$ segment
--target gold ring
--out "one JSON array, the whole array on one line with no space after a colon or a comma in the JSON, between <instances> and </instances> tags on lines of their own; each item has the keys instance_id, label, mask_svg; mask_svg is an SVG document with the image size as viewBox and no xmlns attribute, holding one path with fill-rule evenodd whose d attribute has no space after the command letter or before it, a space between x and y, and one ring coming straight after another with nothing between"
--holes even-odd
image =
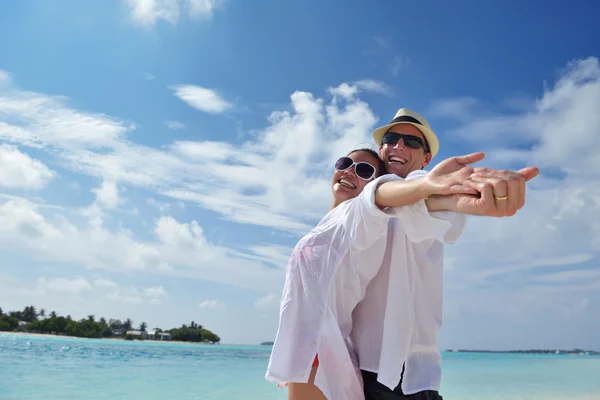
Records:
<instances>
[{"instance_id":1,"label":"gold ring","mask_svg":"<svg viewBox=\"0 0 600 400\"><path fill-rule=\"evenodd\" d=\"M508 196L499 197L495 196L495 199L498 200L507 200L508 198Z\"/></svg>"}]
</instances>

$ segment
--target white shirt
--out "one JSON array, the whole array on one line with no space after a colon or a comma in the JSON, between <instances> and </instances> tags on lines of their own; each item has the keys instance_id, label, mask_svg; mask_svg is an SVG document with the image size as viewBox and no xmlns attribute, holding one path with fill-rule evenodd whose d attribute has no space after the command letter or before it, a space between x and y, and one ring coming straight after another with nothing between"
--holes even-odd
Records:
<instances>
[{"instance_id":1,"label":"white shirt","mask_svg":"<svg viewBox=\"0 0 600 400\"><path fill-rule=\"evenodd\" d=\"M454 243L463 232L466 222L466 215L450 212L428 212L424 200L412 205L413 209L421 210L412 214L416 218L409 221L405 218L390 220L384 259L379 272L368 285L364 299L358 304L353 313L354 325L351 334L352 344L358 358L360 369L378 373L378 381L393 390L399 384L404 362L405 368L402 389L406 395L425 390L439 390L441 378L441 356L438 349L436 339L442 320L443 243ZM418 176L424 176L426 171L418 171Z\"/></svg>"},{"instance_id":2,"label":"white shirt","mask_svg":"<svg viewBox=\"0 0 600 400\"><path fill-rule=\"evenodd\" d=\"M279 327L265 376L267 380L281 384L292 382L307 382L315 355L319 355L319 366L314 382L329 400L363 400L364 396L358 363L348 341L353 324L352 313L357 303L363 299L368 283L374 278L382 264L385 252L389 218L395 217L405 220L405 224L414 228L417 233L421 232L422 218L430 218L424 205L420 204L382 211L374 203L376 185L386 181L403 179L395 175L385 175L368 184L360 195L339 205L328 213L296 246L288 263L281 302ZM406 178L412 179L423 175L418 172Z\"/></svg>"}]
</instances>

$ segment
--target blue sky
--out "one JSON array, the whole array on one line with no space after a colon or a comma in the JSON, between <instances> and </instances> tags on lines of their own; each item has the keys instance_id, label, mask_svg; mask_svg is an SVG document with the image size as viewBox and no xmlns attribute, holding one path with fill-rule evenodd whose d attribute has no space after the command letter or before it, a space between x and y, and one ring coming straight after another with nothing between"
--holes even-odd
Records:
<instances>
[{"instance_id":1,"label":"blue sky","mask_svg":"<svg viewBox=\"0 0 600 400\"><path fill-rule=\"evenodd\" d=\"M600 155L600 33L597 20L600 7L592 2L554 2L551 8L542 1L490 3L467 1L451 7L448 2L294 2L217 0L37 1L29 0L0 4L0 304L6 311L31 304L78 317L90 315L141 320L164 329L194 320L217 332L225 342L252 343L274 339L285 263L296 241L326 213L331 198L329 186L333 160L358 145L372 146L370 131L391 119L398 108L408 107L426 116L441 140L441 151L434 161L475 150L488 153L484 165L507 169L537 164L543 173L529 187L527 206L511 219L472 218L462 239L446 251L445 315L439 346L446 348L600 347L598 337L600 225Z\"/></svg>"}]
</instances>

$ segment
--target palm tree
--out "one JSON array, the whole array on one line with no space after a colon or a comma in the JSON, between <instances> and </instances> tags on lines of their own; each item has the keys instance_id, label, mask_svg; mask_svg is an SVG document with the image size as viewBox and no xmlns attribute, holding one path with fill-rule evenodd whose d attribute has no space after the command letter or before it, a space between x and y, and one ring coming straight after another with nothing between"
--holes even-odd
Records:
<instances>
[{"instance_id":1,"label":"palm tree","mask_svg":"<svg viewBox=\"0 0 600 400\"><path fill-rule=\"evenodd\" d=\"M95 316L93 315L88 315L88 321L93 322L95 321Z\"/></svg>"},{"instance_id":2,"label":"palm tree","mask_svg":"<svg viewBox=\"0 0 600 400\"><path fill-rule=\"evenodd\" d=\"M139 327L139 330L143 332L144 331L146 331L147 325L145 322L142 322Z\"/></svg>"},{"instance_id":3,"label":"palm tree","mask_svg":"<svg viewBox=\"0 0 600 400\"><path fill-rule=\"evenodd\" d=\"M129 318L124 322L123 327L126 331L132 330L133 321Z\"/></svg>"},{"instance_id":4,"label":"palm tree","mask_svg":"<svg viewBox=\"0 0 600 400\"><path fill-rule=\"evenodd\" d=\"M105 318L103 317L101 317L99 321L100 324L104 326L107 326L107 323Z\"/></svg>"},{"instance_id":5,"label":"palm tree","mask_svg":"<svg viewBox=\"0 0 600 400\"><path fill-rule=\"evenodd\" d=\"M41 308L38 315L41 317L45 317L46 315L45 309L42 308L42 310Z\"/></svg>"},{"instance_id":6,"label":"palm tree","mask_svg":"<svg viewBox=\"0 0 600 400\"><path fill-rule=\"evenodd\" d=\"M51 311L50 315L49 313L50 318L57 318L57 315L55 311Z\"/></svg>"},{"instance_id":7,"label":"palm tree","mask_svg":"<svg viewBox=\"0 0 600 400\"><path fill-rule=\"evenodd\" d=\"M24 310L23 311L22 317L24 321L29 322L35 322L37 319L37 312L34 306L32 305L30 306L26 306Z\"/></svg>"},{"instance_id":8,"label":"palm tree","mask_svg":"<svg viewBox=\"0 0 600 400\"><path fill-rule=\"evenodd\" d=\"M1 307L0 308L0 316L4 315L3 314L3 311Z\"/></svg>"}]
</instances>

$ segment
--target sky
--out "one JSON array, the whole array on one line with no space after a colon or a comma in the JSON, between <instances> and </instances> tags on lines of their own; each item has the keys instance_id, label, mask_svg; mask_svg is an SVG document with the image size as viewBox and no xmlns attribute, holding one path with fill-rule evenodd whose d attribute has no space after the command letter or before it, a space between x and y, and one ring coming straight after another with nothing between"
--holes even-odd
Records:
<instances>
[{"instance_id":1,"label":"sky","mask_svg":"<svg viewBox=\"0 0 600 400\"><path fill-rule=\"evenodd\" d=\"M330 182L334 160L356 147L374 147L371 130L390 121L399 108L407 107L425 116L440 139L441 148L432 165L450 156L484 150L486 158L476 165L515 170L531 164L540 168L540 176L529 184L525 207L512 218L469 218L467 229L457 243L445 249L444 320L438 343L442 349L600 348L600 27L600 5L591 1L572 2L510 1L498 3L465 0L458 5L439 0L423 2L345 1L135 0L77 1L24 0L0 3L0 306L7 312L30 304L77 318L89 316L126 319L164 329L195 321L220 335L223 342L254 344L274 339L286 262L296 242L327 213L331 200Z\"/></svg>"}]
</instances>

